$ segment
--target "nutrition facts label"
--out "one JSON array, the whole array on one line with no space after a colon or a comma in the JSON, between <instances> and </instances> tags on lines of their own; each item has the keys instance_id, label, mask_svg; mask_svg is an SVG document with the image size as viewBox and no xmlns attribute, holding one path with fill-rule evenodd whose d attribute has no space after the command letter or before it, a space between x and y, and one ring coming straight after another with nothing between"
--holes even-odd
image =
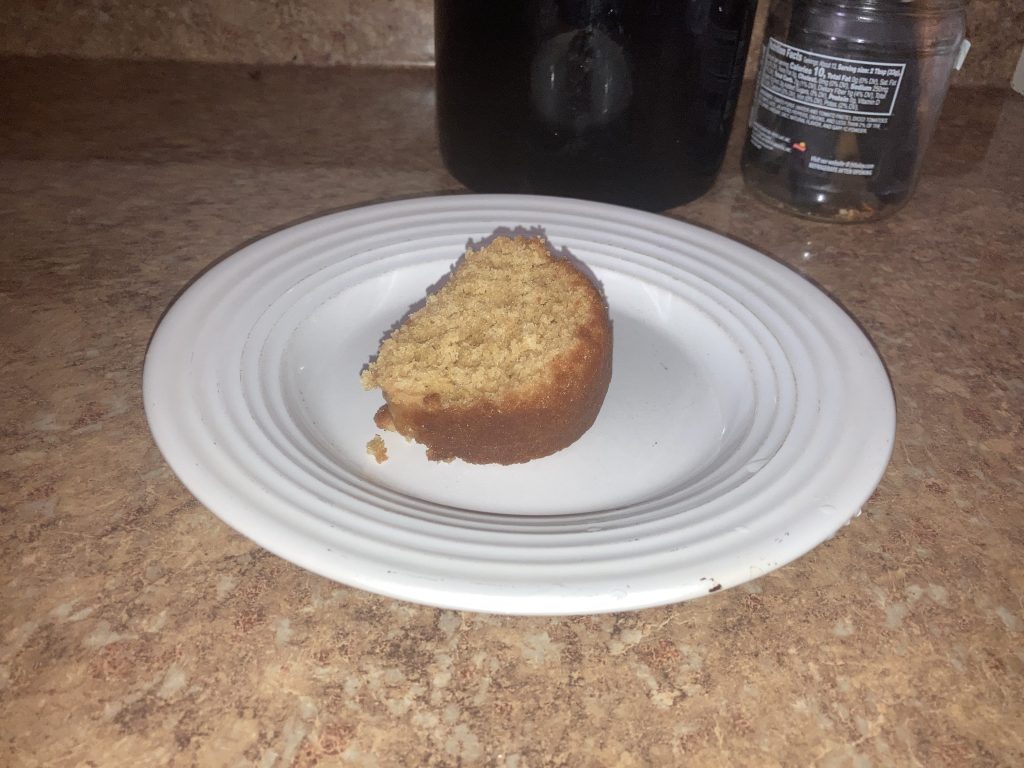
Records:
<instances>
[{"instance_id":1,"label":"nutrition facts label","mask_svg":"<svg viewBox=\"0 0 1024 768\"><path fill-rule=\"evenodd\" d=\"M758 99L760 106L777 115L813 127L858 133L884 127L892 114L906 67L905 63L890 63L853 60L827 56L794 47L770 37L765 47L759 79Z\"/></svg>"}]
</instances>

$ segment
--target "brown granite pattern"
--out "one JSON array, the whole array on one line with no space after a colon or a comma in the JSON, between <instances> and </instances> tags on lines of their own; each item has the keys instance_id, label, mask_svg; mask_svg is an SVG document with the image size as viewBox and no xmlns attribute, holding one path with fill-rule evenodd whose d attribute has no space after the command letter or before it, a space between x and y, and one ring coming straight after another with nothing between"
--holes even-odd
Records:
<instances>
[{"instance_id":1,"label":"brown granite pattern","mask_svg":"<svg viewBox=\"0 0 1024 768\"><path fill-rule=\"evenodd\" d=\"M950 100L918 194L904 212L879 224L839 227L789 219L754 202L737 178L735 141L722 179L705 198L673 213L752 243L805 273L849 308L873 338L892 375L900 412L893 463L862 516L808 556L753 583L690 603L624 614L577 618L505 618L431 609L362 593L311 575L255 547L197 504L164 464L148 433L139 389L146 343L163 310L197 272L244 241L311 214L361 202L458 189L440 166L433 133L430 73L228 67L0 60L0 232L0 348L3 354L0 478L0 764L11 766L589 766L1012 766L1024 764L1024 537L1022 463L1024 396L1024 98L995 91L957 91Z\"/></svg>"},{"instance_id":2,"label":"brown granite pattern","mask_svg":"<svg viewBox=\"0 0 1024 768\"><path fill-rule=\"evenodd\" d=\"M335 0L331 2L297 0L269 3L258 0L187 0L175 3L146 0L10 0L0 5L0 55L52 55L93 58L154 59L260 64L293 63L313 65L430 65L433 60L433 3L428 0ZM959 78L961 84L1008 86L1024 44L1024 0L971 0L968 4L969 33L974 47ZM747 71L752 78L768 3L761 0Z\"/></svg>"},{"instance_id":3,"label":"brown granite pattern","mask_svg":"<svg viewBox=\"0 0 1024 768\"><path fill-rule=\"evenodd\" d=\"M260 0L187 0L171 3L158 0L8 0L0 5L0 54L31 55L56 55L91 58L156 59L257 64L294 63L309 65L353 64L424 65L433 61L433 5L431 0L286 0L275 2Z\"/></svg>"},{"instance_id":4,"label":"brown granite pattern","mask_svg":"<svg viewBox=\"0 0 1024 768\"><path fill-rule=\"evenodd\" d=\"M1018 62L1024 51L1024 0L969 0L967 7L968 36L973 44L960 77L964 83L982 85L1004 86L1009 84Z\"/></svg>"}]
</instances>

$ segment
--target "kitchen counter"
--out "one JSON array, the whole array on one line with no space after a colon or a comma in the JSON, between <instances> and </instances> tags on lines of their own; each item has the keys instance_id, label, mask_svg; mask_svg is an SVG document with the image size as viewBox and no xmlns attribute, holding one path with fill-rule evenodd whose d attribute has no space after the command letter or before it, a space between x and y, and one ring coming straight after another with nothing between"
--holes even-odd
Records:
<instances>
[{"instance_id":1,"label":"kitchen counter","mask_svg":"<svg viewBox=\"0 0 1024 768\"><path fill-rule=\"evenodd\" d=\"M1024 98L1007 91L956 89L949 99L918 192L906 209L881 223L833 227L786 217L753 200L738 175L738 131L719 182L706 197L669 214L748 242L809 277L852 313L877 346L893 380L899 424L891 466L860 517L802 559L747 584L688 603L627 613L571 618L515 618L432 609L367 594L314 576L254 546L197 503L166 466L147 429L140 386L146 345L162 313L197 273L239 245L291 222L356 204L460 189L441 165L434 135L431 72L10 60L0 61L0 343L3 349L0 553L0 764L91 766L483 765L508 767L609 765L848 766L1007 766L1024 764L1024 129Z\"/></svg>"}]
</instances>

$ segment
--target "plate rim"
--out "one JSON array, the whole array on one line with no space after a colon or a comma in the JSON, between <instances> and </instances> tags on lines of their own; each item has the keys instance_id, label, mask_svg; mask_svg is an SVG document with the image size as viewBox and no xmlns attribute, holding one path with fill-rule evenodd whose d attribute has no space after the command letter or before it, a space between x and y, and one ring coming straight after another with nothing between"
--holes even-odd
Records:
<instances>
[{"instance_id":1,"label":"plate rim","mask_svg":"<svg viewBox=\"0 0 1024 768\"><path fill-rule=\"evenodd\" d=\"M287 546L238 525L238 514L224 514L225 494L221 490L205 487L185 465L175 433L179 426L159 406L166 387L160 376L170 355L180 359L189 352L187 340L175 336L180 320L202 296L202 287L231 274L252 252L287 243L289 237L341 228L348 219L362 217L370 219L363 226L375 226L406 211L433 206L459 211L463 218L476 209L490 211L515 209L511 218L529 211L538 216L571 213L610 219L614 216L638 223L648 223L689 235L687 242L720 258L714 248L729 250L749 279L751 265L768 271L770 277L786 286L800 285L798 292L819 297L817 310L832 315L834 321L844 323L852 337L864 342L871 355L864 363L875 370L875 385L883 396L874 420L886 450L874 458L871 471L862 470L862 498L850 515L857 514L883 477L892 454L896 422L895 400L889 375L875 347L857 321L838 303L797 271L739 241L675 218L600 203L529 195L444 195L414 198L351 208L300 222L253 241L219 261L195 278L162 316L147 349L143 375L144 405L153 438L170 467L196 498L231 527L264 548L304 568L336 581L391 597L448 608L507 614L560 615L630 610L676 602L746 582L749 578L717 578L710 584L671 585L662 590L592 590L590 595L567 586L532 599L508 591L509 584L479 584L476 593L466 585L453 589L453 583L431 584L424 574L417 585L415 573L388 572L392 579L372 577L374 561L363 562L347 553L345 561L353 564L340 579L338 569L324 567L322 559L297 557ZM765 569L764 573L786 564L819 546L821 540ZM837 521L837 531L848 517Z\"/></svg>"}]
</instances>

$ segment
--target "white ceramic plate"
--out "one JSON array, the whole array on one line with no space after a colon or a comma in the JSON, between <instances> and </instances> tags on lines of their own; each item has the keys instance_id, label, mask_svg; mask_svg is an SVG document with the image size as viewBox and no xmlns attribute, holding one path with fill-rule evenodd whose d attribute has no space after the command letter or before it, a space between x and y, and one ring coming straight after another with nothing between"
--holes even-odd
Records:
<instances>
[{"instance_id":1,"label":"white ceramic plate","mask_svg":"<svg viewBox=\"0 0 1024 768\"><path fill-rule=\"evenodd\" d=\"M736 242L666 217L589 202L526 196L447 196L368 206L306 222L249 245L203 274L168 311L151 342L144 377L145 407L154 437L171 467L200 501L227 523L270 551L318 574L362 589L436 606L518 614L569 614L631 609L690 599L751 580L804 554L848 522L875 488L890 458L896 422L888 377L869 341L839 307L796 273ZM385 332L447 271L466 246L502 229L540 228L557 248L566 248L593 271L608 297L614 330L614 367L609 393L595 426L575 444L553 456L512 467L427 462L423 448L388 433L389 461L379 465L365 452L381 393L362 391L358 376Z\"/></svg>"}]
</instances>

